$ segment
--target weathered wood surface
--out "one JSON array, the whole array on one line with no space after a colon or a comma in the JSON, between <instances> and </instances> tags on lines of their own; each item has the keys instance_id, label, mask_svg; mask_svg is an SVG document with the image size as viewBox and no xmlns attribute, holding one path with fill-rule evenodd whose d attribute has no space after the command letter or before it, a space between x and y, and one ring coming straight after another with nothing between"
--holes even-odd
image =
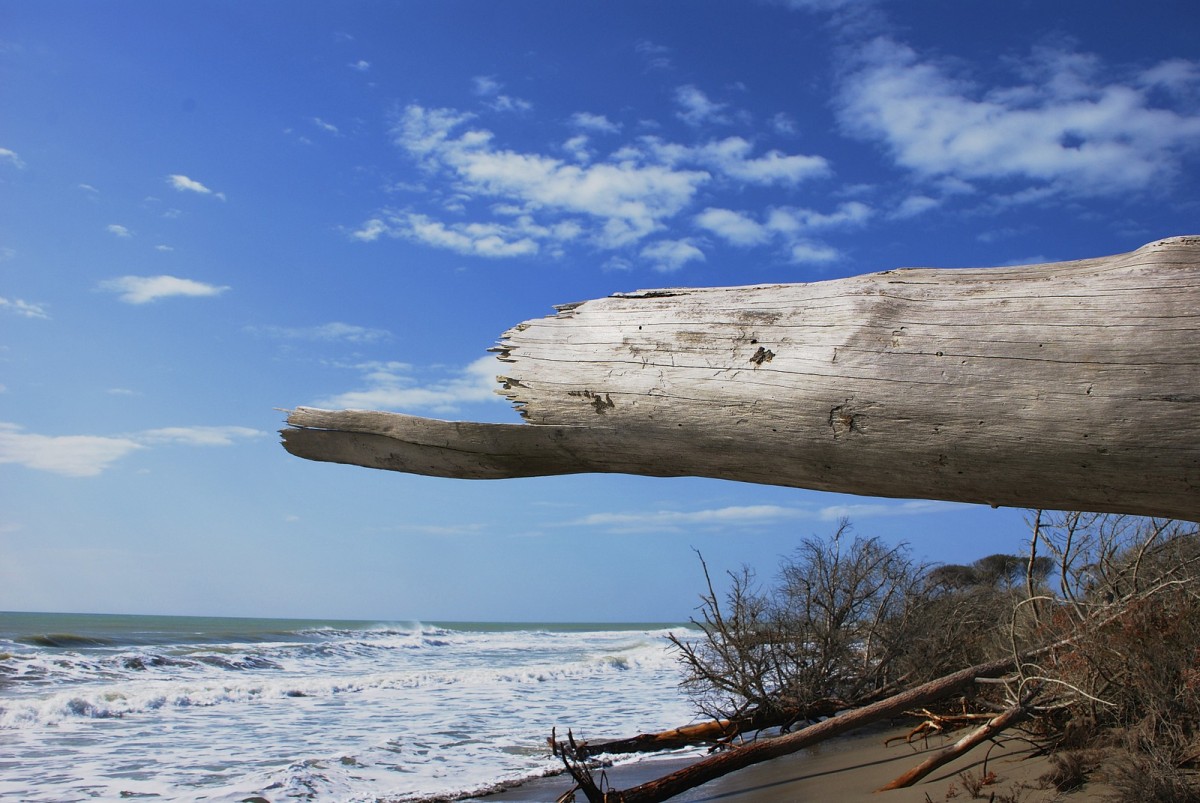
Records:
<instances>
[{"instance_id":1,"label":"weathered wood surface","mask_svg":"<svg viewBox=\"0 0 1200 803\"><path fill-rule=\"evenodd\" d=\"M1170 237L1125 254L1061 263L986 269L903 269L817 283L642 291L560 307L557 315L520 324L505 334L497 349L503 391L529 423L504 425L449 422L380 412L292 410L283 434L285 448L300 457L445 477L500 478L591 472L710 477L876 496L952 500L996 505L1122 512L1200 520L1200 237Z\"/></svg>"}]
</instances>

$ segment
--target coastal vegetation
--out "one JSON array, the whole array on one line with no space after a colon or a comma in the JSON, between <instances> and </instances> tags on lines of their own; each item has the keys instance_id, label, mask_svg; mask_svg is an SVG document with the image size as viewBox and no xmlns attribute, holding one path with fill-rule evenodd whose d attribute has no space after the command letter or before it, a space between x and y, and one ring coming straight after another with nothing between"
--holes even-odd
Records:
<instances>
[{"instance_id":1,"label":"coastal vegetation","mask_svg":"<svg viewBox=\"0 0 1200 803\"><path fill-rule=\"evenodd\" d=\"M706 585L694 622L697 632L670 637L684 670L683 686L709 726L623 740L631 750L704 741L713 745L714 755L674 774L623 792L589 789L586 755L620 749L620 744L562 744L564 758L588 800L660 801L714 777L883 719L909 719L909 740L966 729L966 734L882 788L906 787L979 744L1001 738L1019 739L1051 760L1041 786L1063 794L1098 779L1115 803L1195 801L1200 798L1200 537L1195 523L1123 515L1031 511L1028 551L1021 555L993 554L966 565L929 565L914 560L908 548L857 535L845 520L827 538L808 537L781 562L769 583L748 566L729 574L727 590L719 594L701 556ZM961 779L968 792L996 782L986 773ZM1008 799L1023 799L1016 788Z\"/></svg>"}]
</instances>

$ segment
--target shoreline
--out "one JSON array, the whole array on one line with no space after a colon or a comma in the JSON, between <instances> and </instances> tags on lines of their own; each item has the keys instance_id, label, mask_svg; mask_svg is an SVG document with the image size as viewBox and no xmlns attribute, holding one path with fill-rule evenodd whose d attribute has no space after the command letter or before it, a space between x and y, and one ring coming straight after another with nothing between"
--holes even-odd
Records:
<instances>
[{"instance_id":1,"label":"shoreline","mask_svg":"<svg viewBox=\"0 0 1200 803\"><path fill-rule=\"evenodd\" d=\"M742 769L687 791L671 799L683 803L790 803L801 800L834 800L844 803L935 803L972 799L960 775L966 772L978 780L986 772L995 773L996 781L980 791L983 800L995 793L997 800L1011 794L1022 803L1047 803L1052 800L1091 800L1104 787L1095 781L1068 795L1039 787L1038 778L1052 767L1046 756L1033 756L1035 749L1020 738L997 738L998 745L983 745L940 768L912 787L880 793L875 791L920 762L931 753L953 743L963 732L883 746L887 738L908 735L909 727L886 725L845 735L783 757ZM575 786L569 774L535 779L511 788L466 799L465 803L551 803ZM603 769L610 789L628 789L663 776L698 761L692 758L663 758L616 765Z\"/></svg>"}]
</instances>

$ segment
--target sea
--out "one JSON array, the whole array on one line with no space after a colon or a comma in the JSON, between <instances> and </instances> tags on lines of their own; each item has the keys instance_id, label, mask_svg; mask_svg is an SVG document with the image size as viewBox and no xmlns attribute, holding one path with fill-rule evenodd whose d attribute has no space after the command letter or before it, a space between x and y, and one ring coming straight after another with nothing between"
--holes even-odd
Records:
<instances>
[{"instance_id":1,"label":"sea","mask_svg":"<svg viewBox=\"0 0 1200 803\"><path fill-rule=\"evenodd\" d=\"M462 799L562 770L546 744L552 729L584 739L620 738L695 722L694 708L679 688L681 669L666 637L671 631L687 636L686 626L663 624L525 624L288 620L0 612L0 799L19 801L271 801L421 801ZM633 756L622 761L655 760L660 757Z\"/></svg>"}]
</instances>

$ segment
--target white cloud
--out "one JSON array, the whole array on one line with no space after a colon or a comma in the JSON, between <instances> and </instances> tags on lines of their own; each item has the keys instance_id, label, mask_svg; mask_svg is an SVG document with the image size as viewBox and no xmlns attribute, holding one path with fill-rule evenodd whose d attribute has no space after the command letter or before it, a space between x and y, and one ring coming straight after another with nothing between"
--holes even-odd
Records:
<instances>
[{"instance_id":1,"label":"white cloud","mask_svg":"<svg viewBox=\"0 0 1200 803\"><path fill-rule=\"evenodd\" d=\"M675 272L691 261L705 261L705 257L702 251L694 245L690 240L683 240L664 240L653 243L642 249L641 256L645 259L653 263L654 269L660 272Z\"/></svg>"},{"instance_id":2,"label":"white cloud","mask_svg":"<svg viewBox=\"0 0 1200 803\"><path fill-rule=\"evenodd\" d=\"M426 215L407 212L389 212L386 221L380 218L372 218L350 236L363 241L372 241L384 234L467 255L495 258L531 255L540 252L539 240L552 238L552 230L535 226L529 218L523 218L514 225L495 223L444 223ZM560 231L567 231L569 227L560 227Z\"/></svg>"},{"instance_id":3,"label":"white cloud","mask_svg":"<svg viewBox=\"0 0 1200 803\"><path fill-rule=\"evenodd\" d=\"M235 426L215 427L178 427L155 429L124 436L104 436L84 435L50 436L25 432L22 427L9 423L0 423L0 463L17 464L29 468L71 477L97 476L125 456L154 445L173 444L192 446L230 446L240 439L264 437L266 433L248 428Z\"/></svg>"},{"instance_id":4,"label":"white cloud","mask_svg":"<svg viewBox=\"0 0 1200 803\"><path fill-rule=\"evenodd\" d=\"M904 199L889 216L896 219L903 219L913 217L940 206L942 202L928 196L919 194L910 196Z\"/></svg>"},{"instance_id":5,"label":"white cloud","mask_svg":"<svg viewBox=\"0 0 1200 803\"><path fill-rule=\"evenodd\" d=\"M372 343L391 339L392 335L388 330L370 328L338 322L333 322L311 327L290 327L270 326L248 327L251 332L275 338L293 340L363 343Z\"/></svg>"},{"instance_id":6,"label":"white cloud","mask_svg":"<svg viewBox=\"0 0 1200 803\"><path fill-rule=\"evenodd\" d=\"M412 365L395 362L373 362L358 366L364 373L365 388L344 393L318 401L316 406L340 409L393 410L398 411L420 410L445 413L457 410L462 404L471 403L504 401L497 393L498 385L496 381L498 365L494 357L488 356L479 359L457 373L421 384L413 375Z\"/></svg>"},{"instance_id":7,"label":"white cloud","mask_svg":"<svg viewBox=\"0 0 1200 803\"><path fill-rule=\"evenodd\" d=\"M492 76L482 76L474 76L472 80L475 94L483 96L494 96L503 88L503 84Z\"/></svg>"},{"instance_id":8,"label":"white cloud","mask_svg":"<svg viewBox=\"0 0 1200 803\"><path fill-rule=\"evenodd\" d=\"M748 247L775 241L780 242L792 261L798 263L826 263L841 258L839 253L835 248L812 241L812 235L822 231L858 228L873 216L873 209L857 200L840 204L834 212L824 213L812 209L791 207L774 207L767 210L764 221L759 222L744 212L710 207L695 218L695 224L735 246Z\"/></svg>"},{"instance_id":9,"label":"white cloud","mask_svg":"<svg viewBox=\"0 0 1200 803\"><path fill-rule=\"evenodd\" d=\"M503 94L495 96L492 101L486 104L491 109L498 112L525 112L530 111L533 107L532 103L523 99Z\"/></svg>"},{"instance_id":10,"label":"white cloud","mask_svg":"<svg viewBox=\"0 0 1200 803\"><path fill-rule=\"evenodd\" d=\"M577 161L583 163L590 162L593 156L592 151L588 148L589 136L581 134L570 138L563 145L563 150L569 154Z\"/></svg>"},{"instance_id":11,"label":"white cloud","mask_svg":"<svg viewBox=\"0 0 1200 803\"><path fill-rule=\"evenodd\" d=\"M637 241L660 227L662 221L683 209L692 199L698 187L710 178L707 172L672 169L658 164L638 164L628 161L579 165L544 155L495 148L491 131L472 129L452 136L453 131L471 118L449 109L427 109L414 105L406 108L393 130L396 144L423 162L428 169L448 172L455 179L458 190L473 196L487 196L543 214L583 215L601 224L595 239L608 248ZM429 240L457 250L462 249L462 239L431 230Z\"/></svg>"},{"instance_id":12,"label":"white cloud","mask_svg":"<svg viewBox=\"0 0 1200 803\"><path fill-rule=\"evenodd\" d=\"M744 213L726 209L708 208L696 217L696 224L732 244L745 247L764 244L770 240L774 234L770 229L754 220Z\"/></svg>"},{"instance_id":13,"label":"white cloud","mask_svg":"<svg viewBox=\"0 0 1200 803\"><path fill-rule=\"evenodd\" d=\"M205 297L218 295L231 288L224 286L217 286L196 281L167 275L158 276L124 276L101 282L100 289L117 293L121 301L133 304L143 304L163 298L175 296Z\"/></svg>"},{"instance_id":14,"label":"white cloud","mask_svg":"<svg viewBox=\"0 0 1200 803\"><path fill-rule=\"evenodd\" d=\"M111 224L106 227L106 230L118 237L125 238L133 237L131 231L125 226L118 224Z\"/></svg>"},{"instance_id":15,"label":"white cloud","mask_svg":"<svg viewBox=\"0 0 1200 803\"><path fill-rule=\"evenodd\" d=\"M529 101L499 93L503 86L495 77L480 75L472 79L474 93L479 96L492 99L484 104L495 112L526 112L534 108Z\"/></svg>"},{"instance_id":16,"label":"white cloud","mask_svg":"<svg viewBox=\"0 0 1200 803\"><path fill-rule=\"evenodd\" d=\"M325 132L335 135L339 135L340 132L337 126L326 121L319 117L313 117L312 120L313 125Z\"/></svg>"},{"instance_id":17,"label":"white cloud","mask_svg":"<svg viewBox=\"0 0 1200 803\"><path fill-rule=\"evenodd\" d=\"M367 61L361 59L348 65L350 68L360 72L365 72L369 71L371 64Z\"/></svg>"},{"instance_id":18,"label":"white cloud","mask_svg":"<svg viewBox=\"0 0 1200 803\"><path fill-rule=\"evenodd\" d=\"M265 433L251 428L236 426L191 426L189 427L171 427L146 430L133 437L139 442L147 445L162 444L175 444L193 446L232 446L237 440L263 437Z\"/></svg>"},{"instance_id":19,"label":"white cloud","mask_svg":"<svg viewBox=\"0 0 1200 803\"><path fill-rule=\"evenodd\" d=\"M626 148L623 153L636 158L651 158L669 165L698 164L741 182L758 185L795 185L806 179L824 176L830 173L829 163L824 157L805 155L788 155L774 149L759 157L752 157L753 144L741 137L732 136L696 146L688 146L666 142L656 137L643 137L640 147Z\"/></svg>"},{"instance_id":20,"label":"white cloud","mask_svg":"<svg viewBox=\"0 0 1200 803\"><path fill-rule=\"evenodd\" d=\"M953 503L923 500L894 502L883 501L833 505L817 508L790 507L770 504L733 506L686 511L673 510L641 511L630 513L594 513L565 523L565 526L591 526L619 532L681 532L704 528L718 528L722 529L763 527L798 521L837 521L843 518L861 519L933 514L952 511L960 506Z\"/></svg>"},{"instance_id":21,"label":"white cloud","mask_svg":"<svg viewBox=\"0 0 1200 803\"><path fill-rule=\"evenodd\" d=\"M42 305L37 304L18 299L9 299L4 297L0 297L0 310L5 310L22 317L32 318L49 319L49 316Z\"/></svg>"},{"instance_id":22,"label":"white cloud","mask_svg":"<svg viewBox=\"0 0 1200 803\"><path fill-rule=\"evenodd\" d=\"M381 218L371 218L364 222L359 229L351 232L350 236L353 238L363 242L372 242L378 239L382 235L388 232L388 226Z\"/></svg>"},{"instance_id":23,"label":"white cloud","mask_svg":"<svg viewBox=\"0 0 1200 803\"><path fill-rule=\"evenodd\" d=\"M1195 87L1200 79L1195 63L1176 60L1142 71L1139 79L1126 83L1104 83L1097 58L1048 47L1037 48L1021 65L1022 84L988 89L970 83L937 64L923 59L910 47L882 37L862 49L857 63L842 83L839 113L844 127L861 137L884 141L897 163L925 177L952 177L973 182L1016 178L1036 184L1035 188L1072 194L1099 195L1146 189L1156 181L1176 174L1184 154L1200 146L1200 116L1153 105L1149 86Z\"/></svg>"},{"instance_id":24,"label":"white cloud","mask_svg":"<svg viewBox=\"0 0 1200 803\"><path fill-rule=\"evenodd\" d=\"M79 189L92 194L96 194L100 191L97 188L89 184L83 183L77 185Z\"/></svg>"},{"instance_id":25,"label":"white cloud","mask_svg":"<svg viewBox=\"0 0 1200 803\"><path fill-rule=\"evenodd\" d=\"M834 228L847 228L856 227L866 222L873 215L872 208L860 202L852 201L840 204L834 213L822 213L812 209L789 207L777 207L770 210L767 224L769 228L787 234Z\"/></svg>"},{"instance_id":26,"label":"white cloud","mask_svg":"<svg viewBox=\"0 0 1200 803\"><path fill-rule=\"evenodd\" d=\"M185 175L177 174L167 176L166 181L176 190L182 192L192 192L205 195L210 195L221 200L225 200L225 193L216 193L212 190L200 182L192 179Z\"/></svg>"},{"instance_id":27,"label":"white cloud","mask_svg":"<svg viewBox=\"0 0 1200 803\"><path fill-rule=\"evenodd\" d=\"M21 159L17 153L7 148L0 147L0 161L6 161L18 169L25 169L26 163Z\"/></svg>"},{"instance_id":28,"label":"white cloud","mask_svg":"<svg viewBox=\"0 0 1200 803\"><path fill-rule=\"evenodd\" d=\"M570 122L576 128L598 133L608 133L612 134L619 133L621 126L609 120L606 116L585 112L578 112L572 115Z\"/></svg>"},{"instance_id":29,"label":"white cloud","mask_svg":"<svg viewBox=\"0 0 1200 803\"><path fill-rule=\"evenodd\" d=\"M828 161L822 157L803 155L786 155L777 150L772 150L757 158L749 158L753 145L740 137L731 137L719 142L709 144L697 154L701 161L707 161L729 177L753 184L796 184L805 179L813 177L827 175L830 171Z\"/></svg>"},{"instance_id":30,"label":"white cloud","mask_svg":"<svg viewBox=\"0 0 1200 803\"><path fill-rule=\"evenodd\" d=\"M785 113L780 112L776 114L771 118L770 123L772 130L778 134L788 136L795 136L799 131L799 127L795 120Z\"/></svg>"},{"instance_id":31,"label":"white cloud","mask_svg":"<svg viewBox=\"0 0 1200 803\"><path fill-rule=\"evenodd\" d=\"M704 92L693 85L687 85L677 88L675 94L675 100L680 109L676 116L689 125L696 126L707 124L726 124L730 121L726 111L728 105L711 101Z\"/></svg>"},{"instance_id":32,"label":"white cloud","mask_svg":"<svg viewBox=\"0 0 1200 803\"><path fill-rule=\"evenodd\" d=\"M144 447L132 439L121 437L109 437L82 435L64 436L48 436L24 432L14 424L0 423L0 463L18 464L33 469L74 477L96 476L116 461L129 454Z\"/></svg>"},{"instance_id":33,"label":"white cloud","mask_svg":"<svg viewBox=\"0 0 1200 803\"><path fill-rule=\"evenodd\" d=\"M799 264L822 264L836 261L841 258L840 252L830 246L803 241L792 244L789 249L792 261Z\"/></svg>"},{"instance_id":34,"label":"white cloud","mask_svg":"<svg viewBox=\"0 0 1200 803\"><path fill-rule=\"evenodd\" d=\"M831 173L828 161L820 156L757 150L752 141L737 135L693 145L673 143L646 136L603 157L596 154L588 132L614 133L620 129L605 117L581 112L570 118L578 133L560 145L558 156L503 148L492 131L473 125L474 115L451 109L430 109L413 103L398 113L392 128L393 141L432 177L442 179L443 189L425 193L425 198L462 217L479 216L481 204L488 203L485 221L449 221L416 209L381 209L348 235L366 243L387 235L472 256L505 257L560 253L565 243L578 240L604 250L635 249L661 271L677 270L688 262L704 260L703 243L672 236L650 244L648 238L666 231L673 220L693 204L701 189L717 179L740 186L793 186ZM787 245L799 241L801 232L855 225L871 212L863 203L849 203L826 215L809 210L777 209L775 220L755 222L747 213L710 209L700 214L698 225L743 246L778 240ZM498 92L494 79L479 78L480 91ZM812 248L796 255L811 262L821 255ZM693 93L684 93L695 109L704 106Z\"/></svg>"},{"instance_id":35,"label":"white cloud","mask_svg":"<svg viewBox=\"0 0 1200 803\"><path fill-rule=\"evenodd\" d=\"M594 513L568 523L572 525L593 526L628 531L674 531L701 526L744 527L776 523L781 521L812 518L812 514L806 510L773 505L749 505L687 511L655 511L631 513Z\"/></svg>"},{"instance_id":36,"label":"white cloud","mask_svg":"<svg viewBox=\"0 0 1200 803\"><path fill-rule=\"evenodd\" d=\"M639 40L635 45L635 52L642 56L649 68L664 70L673 68L669 55L671 51L668 47L661 45L649 40Z\"/></svg>"}]
</instances>

